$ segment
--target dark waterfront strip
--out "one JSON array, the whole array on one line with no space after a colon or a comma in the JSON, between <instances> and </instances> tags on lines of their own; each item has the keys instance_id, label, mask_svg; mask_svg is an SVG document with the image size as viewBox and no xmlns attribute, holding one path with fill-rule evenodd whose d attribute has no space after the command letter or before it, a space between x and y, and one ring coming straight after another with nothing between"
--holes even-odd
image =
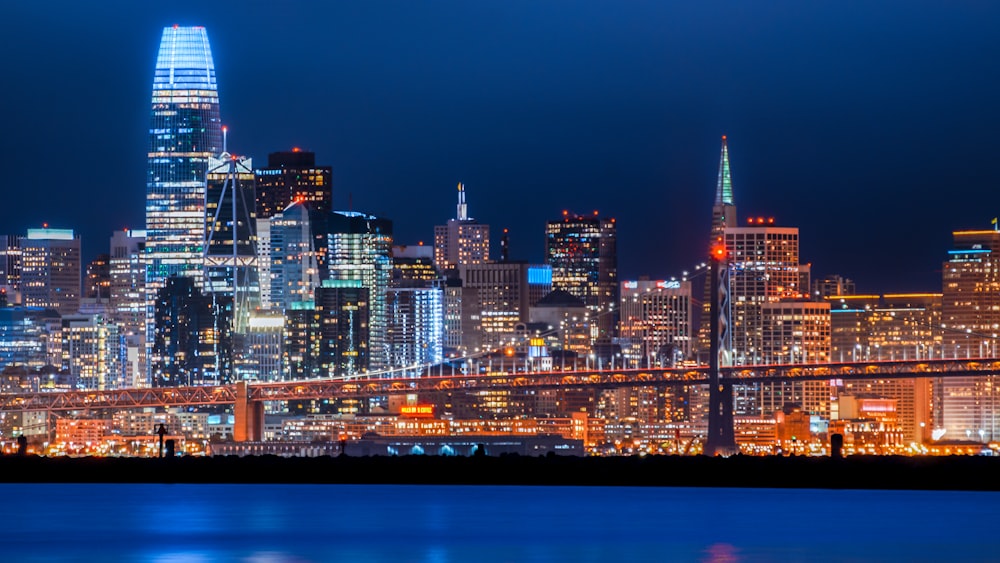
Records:
<instances>
[{"instance_id":1,"label":"dark waterfront strip","mask_svg":"<svg viewBox=\"0 0 1000 563\"><path fill-rule=\"evenodd\" d=\"M859 489L963 490L1000 491L1000 459L985 457L922 457L854 456L843 459L808 457L758 457L738 456L723 458L664 456L628 457L440 457L432 456L284 458L273 456L247 457L115 458L26 457L0 456L0 482L49 483L191 483L384 484L457 484L625 486L728 487Z\"/></svg>"}]
</instances>

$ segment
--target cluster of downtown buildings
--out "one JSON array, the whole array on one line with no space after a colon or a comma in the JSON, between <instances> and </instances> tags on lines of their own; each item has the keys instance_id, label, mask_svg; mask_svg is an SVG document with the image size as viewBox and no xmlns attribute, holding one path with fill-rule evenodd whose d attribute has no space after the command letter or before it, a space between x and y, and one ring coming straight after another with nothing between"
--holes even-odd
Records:
<instances>
[{"instance_id":1,"label":"cluster of downtown buildings","mask_svg":"<svg viewBox=\"0 0 1000 563\"><path fill-rule=\"evenodd\" d=\"M176 26L164 29L153 82L145 230L121 230L112 234L109 251L83 268L79 236L66 229L29 229L26 235L0 237L0 358L3 390L97 390L344 377L416 377L429 371L519 372L666 367L705 362L708 351L707 287L698 271L673 280L618 280L615 218L565 212L545 224L545 264L510 260L505 232L493 254L490 227L469 217L464 186L458 184L456 217L434 228L433 245L403 245L394 239L391 219L332 209L332 167L317 165L314 153L297 149L269 154L265 167L230 152L220 114L214 66L205 29ZM944 266L941 293L858 295L851 281L838 276L813 280L799 256L799 231L762 217L737 221L726 140L723 136L711 234L702 242L724 246L729 270L726 358L728 365L818 363L954 357L995 357L1000 317L1000 231L958 231ZM860 450L917 451L944 439L988 443L1000 432L993 377L745 384L734 387L738 442L746 449L805 446L832 430L844 433ZM694 385L688 388L625 388L614 390L499 391L464 397L423 398L441 420L405 423L369 419L401 433L493 432L554 433L578 440L591 451L689 451L706 423L707 391ZM286 407L293 414L314 416L314 424L297 419L271 429L270 435L310 438L366 434L371 428L335 418L341 415L398 415L403 405L377 400L303 401ZM225 433L225 416L207 431L209 420L173 413L175 435ZM2 413L2 436L31 431L26 414ZM102 422L86 430L151 426L153 420ZM462 422L499 419L509 423Z\"/></svg>"}]
</instances>

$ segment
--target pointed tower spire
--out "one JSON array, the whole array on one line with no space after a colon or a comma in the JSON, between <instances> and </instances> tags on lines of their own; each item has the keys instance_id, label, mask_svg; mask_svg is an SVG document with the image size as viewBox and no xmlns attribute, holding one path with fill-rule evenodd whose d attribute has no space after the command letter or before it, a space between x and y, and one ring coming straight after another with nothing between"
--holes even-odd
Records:
<instances>
[{"instance_id":1,"label":"pointed tower spire","mask_svg":"<svg viewBox=\"0 0 1000 563\"><path fill-rule=\"evenodd\" d=\"M464 184L460 182L458 185L458 194L457 217L458 221L464 221L468 220L467 209L465 198Z\"/></svg>"},{"instance_id":2,"label":"pointed tower spire","mask_svg":"<svg viewBox=\"0 0 1000 563\"><path fill-rule=\"evenodd\" d=\"M727 136L723 135L718 174L716 194L713 209L711 240L710 244L715 244L719 239L724 228L737 226L736 221L736 207L734 201L728 147Z\"/></svg>"},{"instance_id":3,"label":"pointed tower spire","mask_svg":"<svg viewBox=\"0 0 1000 563\"><path fill-rule=\"evenodd\" d=\"M734 205L729 157L728 153L727 136L723 134L718 177L715 205Z\"/></svg>"},{"instance_id":4,"label":"pointed tower spire","mask_svg":"<svg viewBox=\"0 0 1000 563\"><path fill-rule=\"evenodd\" d=\"M728 151L727 136L723 135L715 201L712 207L712 220L708 249L725 244L725 232L727 228L737 227L736 208L733 195L730 165ZM700 355L709 354L711 338L710 332L711 322L710 304L714 298L710 288L710 283L705 283L701 322L698 338L698 349Z\"/></svg>"}]
</instances>

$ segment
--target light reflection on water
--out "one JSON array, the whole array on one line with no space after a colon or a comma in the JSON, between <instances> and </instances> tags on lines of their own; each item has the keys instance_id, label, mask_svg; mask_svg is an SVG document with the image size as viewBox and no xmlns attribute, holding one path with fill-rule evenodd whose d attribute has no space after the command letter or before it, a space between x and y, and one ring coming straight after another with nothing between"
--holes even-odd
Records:
<instances>
[{"instance_id":1,"label":"light reflection on water","mask_svg":"<svg viewBox=\"0 0 1000 563\"><path fill-rule=\"evenodd\" d=\"M990 546L1000 493L739 489L556 487L284 485L39 485L0 484L0 561L130 561L156 563L216 562L295 563L345 560L442 563L461 561L514 562L678 560L722 563L765 560L836 561L996 559L1000 555Z\"/></svg>"}]
</instances>

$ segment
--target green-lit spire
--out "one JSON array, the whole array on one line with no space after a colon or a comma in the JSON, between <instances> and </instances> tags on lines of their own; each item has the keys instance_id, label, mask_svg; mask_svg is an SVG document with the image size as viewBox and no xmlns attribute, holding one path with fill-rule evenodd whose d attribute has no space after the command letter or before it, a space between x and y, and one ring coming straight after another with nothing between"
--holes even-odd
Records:
<instances>
[{"instance_id":1,"label":"green-lit spire","mask_svg":"<svg viewBox=\"0 0 1000 563\"><path fill-rule=\"evenodd\" d=\"M715 205L735 205L733 196L731 175L727 144L727 137L723 135L718 177L717 189Z\"/></svg>"}]
</instances>

